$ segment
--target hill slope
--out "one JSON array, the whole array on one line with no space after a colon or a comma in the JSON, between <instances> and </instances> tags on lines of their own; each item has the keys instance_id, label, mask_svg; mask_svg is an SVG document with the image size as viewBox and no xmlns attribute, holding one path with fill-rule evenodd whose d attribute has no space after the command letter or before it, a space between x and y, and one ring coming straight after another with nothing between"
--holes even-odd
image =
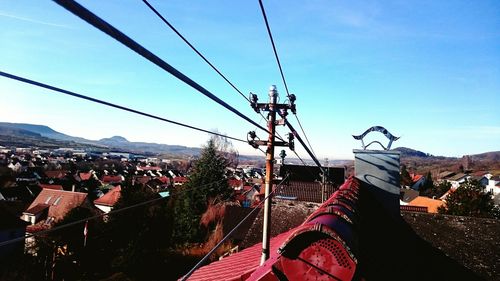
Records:
<instances>
[{"instance_id":1,"label":"hill slope","mask_svg":"<svg viewBox=\"0 0 500 281\"><path fill-rule=\"evenodd\" d=\"M47 126L30 124L0 122L0 135L3 136L0 140L0 144L8 145L25 146L55 147L62 146L76 147L89 146L103 148L114 150L127 151L137 153L173 154L178 155L198 155L201 148L196 148L183 146L141 142L129 142L126 138L119 136L114 136L110 138L104 138L100 140L89 140L84 138L71 136L58 132Z\"/></svg>"}]
</instances>

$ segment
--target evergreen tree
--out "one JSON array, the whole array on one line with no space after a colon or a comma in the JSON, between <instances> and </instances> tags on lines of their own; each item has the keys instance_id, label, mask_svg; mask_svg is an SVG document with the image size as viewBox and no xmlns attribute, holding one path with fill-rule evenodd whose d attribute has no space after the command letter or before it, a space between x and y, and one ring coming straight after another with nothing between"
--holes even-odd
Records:
<instances>
[{"instance_id":1,"label":"evergreen tree","mask_svg":"<svg viewBox=\"0 0 500 281\"><path fill-rule=\"evenodd\" d=\"M432 175L430 171L429 171L426 176L425 183L421 186L420 190L419 190L421 194L424 193L424 195L427 191L435 189L434 188L434 184L432 179Z\"/></svg>"},{"instance_id":2,"label":"evergreen tree","mask_svg":"<svg viewBox=\"0 0 500 281\"><path fill-rule=\"evenodd\" d=\"M420 192L420 195L425 196L431 198L439 198L445 194L451 188L451 184L449 182L445 181L442 182L436 185L433 184L432 188L427 188L422 192Z\"/></svg>"},{"instance_id":3,"label":"evergreen tree","mask_svg":"<svg viewBox=\"0 0 500 281\"><path fill-rule=\"evenodd\" d=\"M128 263L133 264L138 260L142 259L142 255L147 252L153 252L157 250L166 248L170 246L172 226L172 214L169 199L163 199L151 204L135 207L129 211L115 214L111 216L108 225L109 229L116 233L120 233L118 237L113 237L113 249L120 249L128 260L125 261L124 266ZM115 205L114 209L116 210L151 200L160 199L159 195L153 192L150 188L140 185L136 185L131 187L122 189L120 199Z\"/></svg>"},{"instance_id":4,"label":"evergreen tree","mask_svg":"<svg viewBox=\"0 0 500 281\"><path fill-rule=\"evenodd\" d=\"M479 182L475 180L465 182L446 198L446 205L439 208L438 211L445 214L465 216L486 217L493 217L493 201L490 193L484 191L484 189Z\"/></svg>"},{"instance_id":5,"label":"evergreen tree","mask_svg":"<svg viewBox=\"0 0 500 281\"><path fill-rule=\"evenodd\" d=\"M401 170L401 185L404 186L411 186L413 183L413 181L408 171L407 170L406 165L402 165Z\"/></svg>"},{"instance_id":6,"label":"evergreen tree","mask_svg":"<svg viewBox=\"0 0 500 281\"><path fill-rule=\"evenodd\" d=\"M207 232L200 228L200 220L201 216L206 210L209 204L214 204L228 199L232 195L232 191L227 182L225 176L225 168L230 164L226 156L228 151L221 151L217 145L219 143L217 138L212 137L202 151L199 159L195 164L192 172L187 183L179 190L174 194L175 198L175 205L174 209L175 217L174 238L179 242L201 242Z\"/></svg>"}]
</instances>

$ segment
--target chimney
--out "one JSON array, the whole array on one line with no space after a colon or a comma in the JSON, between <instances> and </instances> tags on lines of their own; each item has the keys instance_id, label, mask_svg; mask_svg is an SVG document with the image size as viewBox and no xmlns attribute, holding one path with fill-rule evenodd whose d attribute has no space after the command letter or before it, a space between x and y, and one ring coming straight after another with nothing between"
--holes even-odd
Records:
<instances>
[{"instance_id":1,"label":"chimney","mask_svg":"<svg viewBox=\"0 0 500 281\"><path fill-rule=\"evenodd\" d=\"M75 185L73 183L72 188L72 192L75 192Z\"/></svg>"},{"instance_id":2,"label":"chimney","mask_svg":"<svg viewBox=\"0 0 500 281\"><path fill-rule=\"evenodd\" d=\"M355 177L368 184L368 190L386 209L392 216L396 218L400 217L400 151L390 150L391 143L399 138L392 135L384 128L380 126L376 126L369 129L359 136L352 136L356 139L361 140L363 149L354 149L355 160L354 164L355 170ZM383 133L390 141L386 149L380 142L374 141L365 146L362 138L368 133L373 131L377 131ZM379 144L385 150L367 150L367 147L374 143Z\"/></svg>"}]
</instances>

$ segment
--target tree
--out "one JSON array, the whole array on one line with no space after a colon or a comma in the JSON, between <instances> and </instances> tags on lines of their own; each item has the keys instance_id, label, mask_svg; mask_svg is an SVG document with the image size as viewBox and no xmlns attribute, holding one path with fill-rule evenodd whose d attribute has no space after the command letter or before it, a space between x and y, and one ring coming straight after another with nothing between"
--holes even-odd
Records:
<instances>
[{"instance_id":1,"label":"tree","mask_svg":"<svg viewBox=\"0 0 500 281\"><path fill-rule=\"evenodd\" d=\"M421 194L427 192L425 191L430 190L434 189L434 184L432 179L432 175L430 171L427 174L425 179L425 183L421 186L420 190L419 190Z\"/></svg>"},{"instance_id":2,"label":"tree","mask_svg":"<svg viewBox=\"0 0 500 281\"><path fill-rule=\"evenodd\" d=\"M433 184L433 186L425 189L424 191L420 193L420 195L425 196L432 198L439 198L443 196L451 187L451 183L447 182L448 181L444 181L436 185Z\"/></svg>"},{"instance_id":3,"label":"tree","mask_svg":"<svg viewBox=\"0 0 500 281\"><path fill-rule=\"evenodd\" d=\"M489 192L485 192L483 186L476 180L466 181L452 193L447 197L445 206L441 206L438 210L440 213L454 215L481 217L493 217L494 205Z\"/></svg>"},{"instance_id":4,"label":"tree","mask_svg":"<svg viewBox=\"0 0 500 281\"><path fill-rule=\"evenodd\" d=\"M211 137L202 151L200 157L194 166L188 182L179 190L174 195L175 200L174 207L175 218L174 237L179 242L202 242L207 232L200 228L200 220L201 216L207 209L209 205L229 199L232 195L232 191L227 182L225 176L225 169L229 164L227 147L233 147L227 145L229 141L219 138Z\"/></svg>"},{"instance_id":5,"label":"tree","mask_svg":"<svg viewBox=\"0 0 500 281\"><path fill-rule=\"evenodd\" d=\"M402 165L401 170L401 185L406 186L411 186L413 183L413 181L407 169L406 165Z\"/></svg>"},{"instance_id":6,"label":"tree","mask_svg":"<svg viewBox=\"0 0 500 281\"><path fill-rule=\"evenodd\" d=\"M109 233L113 233L112 242L110 246L110 250L115 252L113 266L118 267L125 271L131 271L141 276L144 272L140 265L144 265L143 263L152 259L162 260L162 252L171 246L171 237L173 226L172 209L171 211L170 199L162 199L153 203L137 206L132 209L111 215L107 225ZM120 198L113 208L117 210L151 200L159 199L159 195L153 192L146 186L137 185L122 189Z\"/></svg>"}]
</instances>

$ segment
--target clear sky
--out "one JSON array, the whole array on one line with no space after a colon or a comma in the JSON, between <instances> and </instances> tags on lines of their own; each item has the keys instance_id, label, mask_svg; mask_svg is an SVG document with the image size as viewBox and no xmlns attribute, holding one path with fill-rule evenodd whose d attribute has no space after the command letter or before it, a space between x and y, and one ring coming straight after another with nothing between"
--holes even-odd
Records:
<instances>
[{"instance_id":1,"label":"clear sky","mask_svg":"<svg viewBox=\"0 0 500 281\"><path fill-rule=\"evenodd\" d=\"M500 1L329 1L325 0L289 1L266 0L264 3L290 91L296 94L298 115L319 158L352 158L352 149L361 145L351 137L374 125L381 125L402 138L393 145L409 147L436 155L457 156L500 150ZM0 0L0 70L207 129L213 129L244 140L248 131L255 128L106 35L50 1L26 0ZM269 85L276 84L283 102L285 93L257 1L171 1L149 0L161 13L245 93L253 91L265 102ZM130 140L194 146L202 145L209 137L205 134L55 93L0 77L0 121L44 124L66 134L94 139L120 135ZM79 2L255 121L266 124L231 87L219 77L139 0L95 1ZM257 154L250 146L235 143L241 154ZM290 114L290 122L297 128L296 120ZM287 133L286 128L278 128L281 135ZM258 131L259 137L264 138L266 133ZM303 150L298 149L300 156L306 156ZM383 139L381 134L372 138Z\"/></svg>"}]
</instances>

